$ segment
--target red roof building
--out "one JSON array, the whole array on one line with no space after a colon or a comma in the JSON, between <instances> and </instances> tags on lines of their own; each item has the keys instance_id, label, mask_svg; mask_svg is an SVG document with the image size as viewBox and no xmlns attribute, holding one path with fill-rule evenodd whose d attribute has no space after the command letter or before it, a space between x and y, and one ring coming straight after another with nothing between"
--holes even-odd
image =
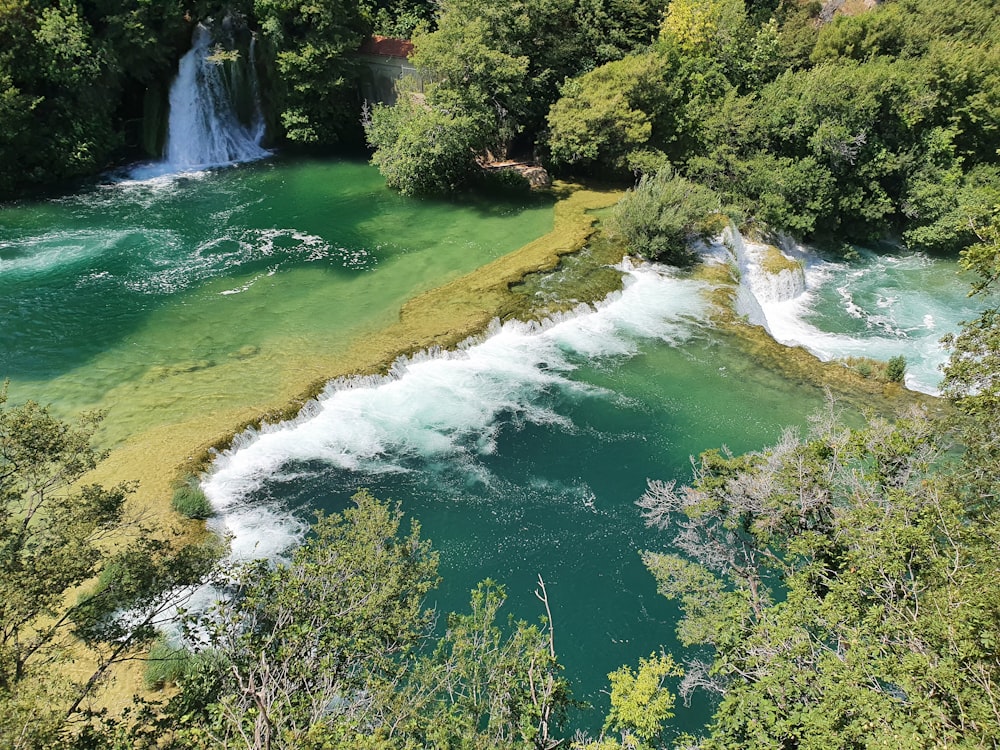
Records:
<instances>
[{"instance_id":1,"label":"red roof building","mask_svg":"<svg viewBox=\"0 0 1000 750\"><path fill-rule=\"evenodd\" d=\"M359 54L406 59L412 52L414 47L411 41L402 39L377 35L373 35L364 41L359 50Z\"/></svg>"}]
</instances>

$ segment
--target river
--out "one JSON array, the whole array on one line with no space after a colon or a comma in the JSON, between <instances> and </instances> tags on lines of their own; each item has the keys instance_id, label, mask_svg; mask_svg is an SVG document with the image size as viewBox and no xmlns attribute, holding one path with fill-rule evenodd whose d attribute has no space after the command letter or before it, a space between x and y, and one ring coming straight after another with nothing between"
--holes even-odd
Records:
<instances>
[{"instance_id":1,"label":"river","mask_svg":"<svg viewBox=\"0 0 1000 750\"><path fill-rule=\"evenodd\" d=\"M540 323L507 322L459 347L398 362L389 376L338 381L294 421L243 435L214 463L203 482L218 512L209 526L233 537L234 555L279 555L300 538L314 509L340 510L359 487L400 502L441 552L443 583L428 602L443 611L463 608L476 581L489 576L508 587L510 613L532 621L542 613L533 591L538 574L547 582L557 633L557 647L577 697L602 707L607 672L659 649L677 650L672 628L678 612L659 596L639 560L638 550L663 548L664 539L643 528L634 504L650 478L686 480L692 454L724 444L736 452L762 448L789 426L800 427L825 398L818 386L784 378L766 363L749 360L734 338L711 323L706 283L672 268L649 265L621 268L624 289L598 304ZM108 411L100 441L114 450L151 431L214 415L223 423L242 406L278 401L315 379L337 372L345 352L395 321L405 300L483 265L547 233L554 223L551 197L442 201L407 199L386 190L376 170L358 161L274 158L234 167L135 180L109 178L64 195L0 206L0 377L8 377L11 402L36 398L66 416L91 407ZM786 299L758 298L775 336L828 356L906 354L913 386L933 391L942 351L935 341L972 313L953 261L900 252L888 255L863 252L850 261L807 256L802 286ZM704 721L711 708L704 698L679 711L677 726L692 731ZM599 708L581 717L582 726L598 727Z\"/></svg>"}]
</instances>

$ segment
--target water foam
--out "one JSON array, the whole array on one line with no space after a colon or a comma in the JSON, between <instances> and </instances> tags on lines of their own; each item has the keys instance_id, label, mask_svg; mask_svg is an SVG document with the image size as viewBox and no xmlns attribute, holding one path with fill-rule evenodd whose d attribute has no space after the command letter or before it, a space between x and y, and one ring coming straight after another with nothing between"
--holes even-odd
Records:
<instances>
[{"instance_id":1,"label":"water foam","mask_svg":"<svg viewBox=\"0 0 1000 750\"><path fill-rule=\"evenodd\" d=\"M583 305L575 312L541 324L516 322L493 326L484 338L452 351L433 351L397 362L388 376L336 381L296 419L243 433L231 449L220 455L202 485L216 512L211 528L232 539L232 555L237 559L278 556L299 537L304 527L287 511L254 501L253 495L293 463L314 462L340 469L372 473L407 471L410 459L446 459L453 464L473 464L468 459L494 451L497 432L505 421L559 425L562 430L574 430L573 424L553 402L598 396L603 392L570 379L572 371L584 361L636 354L643 339L659 339L677 345L688 339L706 310L701 283L680 279L662 267L627 268L626 288L595 308Z\"/></svg>"},{"instance_id":2,"label":"water foam","mask_svg":"<svg viewBox=\"0 0 1000 750\"><path fill-rule=\"evenodd\" d=\"M243 124L237 115L232 93L234 82L227 79L226 65L213 60L211 55L212 35L211 29L199 22L194 32L191 49L180 59L177 75L169 93L170 112L165 162L178 170L195 170L264 158L270 153L260 145L264 132L264 121L258 105L255 109L253 119L249 124ZM252 85L256 87L252 58L247 67L251 71Z\"/></svg>"},{"instance_id":3,"label":"water foam","mask_svg":"<svg viewBox=\"0 0 1000 750\"><path fill-rule=\"evenodd\" d=\"M774 292L784 284L778 279L770 286L761 283L757 246L733 231L727 239L742 273L736 309L752 323L763 326L778 343L804 347L824 361L853 357L865 357L882 360L902 355L907 361L906 387L936 395L941 378L941 367L949 356L939 341L944 334L958 330L960 322L976 314L966 295L968 284L951 273L953 264L917 253L877 254L861 250L856 260L839 262L826 260L807 248L786 243L783 252L802 265L802 283Z\"/></svg>"}]
</instances>

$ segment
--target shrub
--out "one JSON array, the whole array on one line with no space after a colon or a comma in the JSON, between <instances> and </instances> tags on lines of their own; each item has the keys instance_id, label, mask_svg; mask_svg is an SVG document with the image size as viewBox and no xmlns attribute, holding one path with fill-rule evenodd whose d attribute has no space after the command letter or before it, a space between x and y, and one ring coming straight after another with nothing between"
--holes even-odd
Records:
<instances>
[{"instance_id":1,"label":"shrub","mask_svg":"<svg viewBox=\"0 0 1000 750\"><path fill-rule=\"evenodd\" d=\"M214 514L212 506L205 494L199 487L194 479L189 479L175 489L172 500L172 507L179 513L187 518L201 520L208 518Z\"/></svg>"},{"instance_id":2,"label":"shrub","mask_svg":"<svg viewBox=\"0 0 1000 750\"><path fill-rule=\"evenodd\" d=\"M182 647L178 648L171 646L165 639L160 639L151 647L147 660L144 678L146 687L150 689L161 689L166 685L176 683L184 677L192 665L192 655L188 650Z\"/></svg>"},{"instance_id":3,"label":"shrub","mask_svg":"<svg viewBox=\"0 0 1000 750\"><path fill-rule=\"evenodd\" d=\"M609 223L612 233L621 237L625 242L628 250L648 259L661 260L678 265L689 264L694 258L689 246L691 241L712 231L716 224L714 220L719 209L719 199L712 190L674 174L667 168L652 175L644 175L634 189L628 192L614 208Z\"/></svg>"},{"instance_id":4,"label":"shrub","mask_svg":"<svg viewBox=\"0 0 1000 750\"><path fill-rule=\"evenodd\" d=\"M900 355L888 360L886 367L886 378L891 382L902 382L906 368L906 360L904 356Z\"/></svg>"}]
</instances>

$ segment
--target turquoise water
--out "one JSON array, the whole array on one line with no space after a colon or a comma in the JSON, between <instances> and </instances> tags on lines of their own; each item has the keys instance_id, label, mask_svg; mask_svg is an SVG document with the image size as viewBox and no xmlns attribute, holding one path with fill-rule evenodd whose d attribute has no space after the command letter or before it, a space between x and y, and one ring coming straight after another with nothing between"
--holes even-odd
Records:
<instances>
[{"instance_id":1,"label":"turquoise water","mask_svg":"<svg viewBox=\"0 0 1000 750\"><path fill-rule=\"evenodd\" d=\"M785 425L803 425L806 414L823 403L819 389L789 383L741 358L705 321L704 285L654 266L630 271L625 291L598 307L541 326L511 323L456 353L402 363L390 378L366 380L330 388L309 415L278 428L250 434L218 461L204 488L220 513L212 523L221 532L232 534L234 554L243 557L272 553L304 531L303 520L314 507L340 511L359 487L402 502L441 552L444 583L433 599L441 611L464 608L469 591L481 578L492 577L508 585L511 613L534 620L542 611L533 594L538 574L546 581L556 626L557 647L579 698L604 708L607 672L662 648L678 651L672 632L677 610L656 594L653 580L640 563L638 550L664 546L660 536L643 528L634 503L645 489L647 478L689 478L691 454L724 444L740 452L776 441ZM708 717L710 706L703 700L680 712L678 726L692 731ZM575 718L577 724L597 730L602 714L598 708Z\"/></svg>"},{"instance_id":2,"label":"turquoise water","mask_svg":"<svg viewBox=\"0 0 1000 750\"><path fill-rule=\"evenodd\" d=\"M579 727L599 727L607 672L659 649L678 650L672 633L677 611L659 595L639 559L639 549L663 547L663 539L643 527L634 504L650 478L688 480L691 455L724 444L737 453L776 441L785 426L800 426L824 398L817 388L785 380L746 356L708 323L704 285L660 267L624 268L626 289L595 308L586 308L542 325L511 322L452 352L400 362L390 376L333 384L299 420L241 436L204 479L218 513L212 527L233 535L234 556L277 555L300 538L314 508L341 509L361 486L401 502L442 554L443 585L430 600L441 612L463 608L474 583L489 576L508 586L510 613L532 620L542 613L533 593L538 574L548 584L558 649L578 697L598 707L574 718ZM354 340L395 321L401 302L527 243L552 228L551 202L417 201L386 191L376 170L358 162L274 160L222 171L95 185L63 198L0 206L0 376L11 379L11 399L52 402L62 414L96 406L109 411L103 438L110 446L157 426L275 397L286 383L327 373ZM814 330L859 342L871 327L858 324L858 309L877 316L881 300L854 296L849 307L835 282L821 287L796 314ZM922 262L919 270L885 261L879 285L895 284L919 312L920 289L933 288L940 309L961 315L964 296L948 263ZM677 727L695 730L712 708L697 696L690 708L679 707ZM871 258L836 272L863 281ZM952 322L939 315L932 322L942 334Z\"/></svg>"},{"instance_id":3,"label":"turquoise water","mask_svg":"<svg viewBox=\"0 0 1000 750\"><path fill-rule=\"evenodd\" d=\"M12 400L31 398L52 403L66 415L84 408L108 408L107 432L112 443L156 423L167 423L234 404L262 402L290 378L302 381L292 370L331 361L356 338L395 319L402 302L537 238L552 228L551 200L543 198L506 202L468 200L457 203L405 199L385 188L376 170L361 162L269 160L221 171L99 184L61 198L0 206L0 377L10 378Z\"/></svg>"},{"instance_id":4,"label":"turquoise water","mask_svg":"<svg viewBox=\"0 0 1000 750\"><path fill-rule=\"evenodd\" d=\"M803 288L795 294L779 299L762 299L760 304L772 335L783 344L803 346L824 360L852 357L868 357L884 361L901 355L907 362L905 384L912 389L936 395L948 353L941 343L941 338L978 314L978 300L966 296L972 282L968 274L961 274L956 260L899 249L879 254L859 247L853 260L829 259L807 248L799 248L804 270Z\"/></svg>"}]
</instances>

